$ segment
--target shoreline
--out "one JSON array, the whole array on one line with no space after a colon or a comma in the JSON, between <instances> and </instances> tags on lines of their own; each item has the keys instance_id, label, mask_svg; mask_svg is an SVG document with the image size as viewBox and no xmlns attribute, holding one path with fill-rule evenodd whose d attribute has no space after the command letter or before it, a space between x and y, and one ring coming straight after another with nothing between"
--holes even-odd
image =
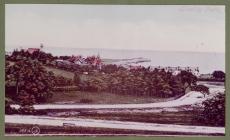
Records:
<instances>
[{"instance_id":1,"label":"shoreline","mask_svg":"<svg viewBox=\"0 0 230 140\"><path fill-rule=\"evenodd\" d=\"M97 49L91 51L91 49L86 49L86 51L76 51L79 49L77 48L72 51L68 50L64 50L67 52L64 54L58 54L58 52L56 49L48 51L44 49L44 52L49 53L50 53L55 56L71 56L72 54L77 55L81 55L85 57L95 55L93 56L100 55L101 57L106 63L117 62L121 60L126 60L130 59L143 58L148 60L148 61L144 61L144 63L137 63L146 67L150 66L157 67L157 66L168 67L168 66L175 67L181 66L182 67L189 67L187 66L194 67L199 67L200 72L204 74L212 73L214 70L218 70L225 71L224 64L216 63L215 62L219 60L218 62L224 62L221 60L223 56L216 56L216 53L210 54L215 56L210 57L212 56L207 55L197 54L193 52L190 53L193 55L187 55L182 52L174 52L170 53L170 52L153 51L152 55L151 52L147 51L146 50L147 54L139 53L139 51L134 51L133 53L127 50L128 51L123 52L118 50L118 52L111 50L107 52L108 51L97 51ZM213 60L213 65L215 63L215 65L216 66L209 65L205 67L202 66L206 65L204 60L210 61L213 57L217 59ZM192 60L197 58L199 57L203 57L202 61L198 60ZM162 61L155 61L161 58L163 58L162 63L158 63ZM173 54L175 53L179 53L179 55L177 54ZM196 64L192 62L197 62L197 64ZM150 59L151 61L150 63L149 61ZM57 53L54 52L56 51ZM186 65L189 64L191 65Z\"/></svg>"}]
</instances>

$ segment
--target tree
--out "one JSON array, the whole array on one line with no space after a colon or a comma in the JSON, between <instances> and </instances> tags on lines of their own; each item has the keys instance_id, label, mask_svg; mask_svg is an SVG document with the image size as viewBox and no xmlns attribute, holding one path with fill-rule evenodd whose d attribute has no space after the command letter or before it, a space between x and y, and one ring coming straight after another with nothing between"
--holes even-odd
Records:
<instances>
[{"instance_id":1,"label":"tree","mask_svg":"<svg viewBox=\"0 0 230 140\"><path fill-rule=\"evenodd\" d=\"M7 91L11 90L7 90L13 86L17 86L16 91L12 91L14 96L14 98L24 109L24 107L33 105L35 103L40 103L44 102L51 97L52 97L52 89L54 86L54 76L52 72L47 72L38 61L26 60L21 60L10 66L6 66L6 80L5 78L6 83L6 95L7 97L9 93Z\"/></svg>"},{"instance_id":2,"label":"tree","mask_svg":"<svg viewBox=\"0 0 230 140\"><path fill-rule=\"evenodd\" d=\"M206 94L209 94L209 88L207 86L203 85L194 85L196 86L192 86L191 90L201 92L204 96L204 98Z\"/></svg>"},{"instance_id":3,"label":"tree","mask_svg":"<svg viewBox=\"0 0 230 140\"><path fill-rule=\"evenodd\" d=\"M212 76L216 79L224 79L225 77L225 73L222 71L214 71L212 74Z\"/></svg>"},{"instance_id":4,"label":"tree","mask_svg":"<svg viewBox=\"0 0 230 140\"><path fill-rule=\"evenodd\" d=\"M176 76L180 77L180 78L182 82L185 86L186 89L187 87L193 85L191 84L196 84L197 80L197 77L190 72L186 71L182 71Z\"/></svg>"}]
</instances>

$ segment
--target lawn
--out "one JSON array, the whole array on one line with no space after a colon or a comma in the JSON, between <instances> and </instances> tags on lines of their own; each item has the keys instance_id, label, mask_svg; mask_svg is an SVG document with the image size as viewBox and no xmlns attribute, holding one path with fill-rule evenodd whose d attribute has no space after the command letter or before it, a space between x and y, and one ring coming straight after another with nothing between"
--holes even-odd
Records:
<instances>
[{"instance_id":1,"label":"lawn","mask_svg":"<svg viewBox=\"0 0 230 140\"><path fill-rule=\"evenodd\" d=\"M74 91L71 91L67 92L56 92L54 93L52 98L49 99L47 103L58 103L62 104L67 103L71 104L72 103L83 104L87 103L94 104L116 104L141 103L150 103L167 101L176 99L174 98L176 97L168 98L161 98L145 96L126 95L117 94L105 92L98 92Z\"/></svg>"},{"instance_id":2,"label":"lawn","mask_svg":"<svg viewBox=\"0 0 230 140\"><path fill-rule=\"evenodd\" d=\"M69 79L73 79L74 75L74 74L75 73L71 72L68 71L55 68L46 66L44 66L47 71L51 71L57 76L62 76Z\"/></svg>"},{"instance_id":3,"label":"lawn","mask_svg":"<svg viewBox=\"0 0 230 140\"><path fill-rule=\"evenodd\" d=\"M47 104L48 103L57 103L64 104L62 103L69 104L74 103L79 104L83 104L87 103L94 104L116 104L143 103L151 103L158 102L167 101L175 99L175 97L169 98L165 98L153 97L145 96L129 95L125 95L112 93L104 92L96 92L78 91L70 91L66 92L55 92L52 98L48 100ZM74 77L74 73L68 71L50 67L45 66L46 70L54 72L55 75L57 75L65 77L71 79ZM82 75L81 78L84 78L86 75ZM88 78L90 75L87 75Z\"/></svg>"}]
</instances>

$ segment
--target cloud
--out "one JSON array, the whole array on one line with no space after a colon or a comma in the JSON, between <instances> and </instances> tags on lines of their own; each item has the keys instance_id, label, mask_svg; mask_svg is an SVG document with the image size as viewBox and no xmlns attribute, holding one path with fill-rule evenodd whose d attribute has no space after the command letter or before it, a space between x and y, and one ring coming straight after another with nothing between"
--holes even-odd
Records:
<instances>
[{"instance_id":1,"label":"cloud","mask_svg":"<svg viewBox=\"0 0 230 140\"><path fill-rule=\"evenodd\" d=\"M136 6L128 9L124 6L113 7L110 11L107 6L101 6L97 12L98 7L90 6L79 6L74 8L78 10L71 9L71 7L65 6L56 8L51 6L44 5L44 7L34 9L32 8L25 8L18 6L15 7L7 6L6 19L6 45L11 46L17 46L21 45L26 46L34 46L43 43L48 46L67 47L92 48L134 49L155 50L197 51L224 52L225 40L224 7L207 7L205 6L201 7L191 6L191 8L185 8L182 6L172 7L170 6L162 7L153 6L155 7L148 6L146 10L141 6ZM47 8L52 9L50 14L44 14ZM64 14L58 15L60 8L65 11ZM149 13L153 9L153 14L144 15L145 13ZM116 13L117 9L122 10ZM200 13L199 9L201 9L203 14ZM137 12L132 13L133 9Z\"/></svg>"}]
</instances>

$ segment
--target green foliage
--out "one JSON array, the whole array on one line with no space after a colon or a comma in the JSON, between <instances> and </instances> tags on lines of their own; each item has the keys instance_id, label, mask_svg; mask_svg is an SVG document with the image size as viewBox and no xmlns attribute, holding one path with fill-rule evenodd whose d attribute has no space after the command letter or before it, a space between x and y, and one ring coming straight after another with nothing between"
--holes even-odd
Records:
<instances>
[{"instance_id":1,"label":"green foliage","mask_svg":"<svg viewBox=\"0 0 230 140\"><path fill-rule=\"evenodd\" d=\"M74 81L71 79L61 76L55 76L54 83L55 83L55 87L72 86L75 85Z\"/></svg>"},{"instance_id":2,"label":"green foliage","mask_svg":"<svg viewBox=\"0 0 230 140\"><path fill-rule=\"evenodd\" d=\"M13 102L11 99L6 97L5 100L5 114L13 114L19 112L15 109L10 107L12 106L10 106Z\"/></svg>"},{"instance_id":3,"label":"green foliage","mask_svg":"<svg viewBox=\"0 0 230 140\"><path fill-rule=\"evenodd\" d=\"M92 76L91 78L87 79L86 78L83 82L82 80L79 85L81 90L86 91L98 92L105 91L108 89L108 83L102 79L104 78L102 77Z\"/></svg>"},{"instance_id":4,"label":"green foliage","mask_svg":"<svg viewBox=\"0 0 230 140\"><path fill-rule=\"evenodd\" d=\"M56 59L58 58L51 55L53 54L42 52L44 51L36 51L32 53L28 53L30 52L23 50L17 51L19 50L14 50L12 54L12 55L7 57L7 60L14 61L19 61L24 59L31 60L37 60L42 63L45 64L47 64Z\"/></svg>"},{"instance_id":5,"label":"green foliage","mask_svg":"<svg viewBox=\"0 0 230 140\"><path fill-rule=\"evenodd\" d=\"M107 65L103 65L101 69L102 72L107 73L113 73L119 70L120 70L121 67L118 66L114 64L109 64Z\"/></svg>"},{"instance_id":6,"label":"green foliage","mask_svg":"<svg viewBox=\"0 0 230 140\"><path fill-rule=\"evenodd\" d=\"M191 90L200 92L204 94L205 96L205 94L209 94L209 88L207 86L203 85L194 85L196 86L192 86L191 89Z\"/></svg>"},{"instance_id":7,"label":"green foliage","mask_svg":"<svg viewBox=\"0 0 230 140\"><path fill-rule=\"evenodd\" d=\"M186 72L182 72L182 74L174 75L173 76L171 72L167 72L163 69L159 69L152 71L150 69L142 67L138 69L133 69L129 70L125 69L120 69L111 65L106 68L105 71L102 67L104 73L98 72L94 74L87 76L90 78L85 78L85 80L81 80L80 84L81 90L85 90L94 92L105 91L118 94L124 94L135 95L159 97L165 98L180 95L184 95L185 91L184 83L187 82L190 84L195 84L196 78L192 73ZM115 68L115 70L112 69Z\"/></svg>"},{"instance_id":8,"label":"green foliage","mask_svg":"<svg viewBox=\"0 0 230 140\"><path fill-rule=\"evenodd\" d=\"M55 80L56 86L68 86L72 85L79 86L79 89L85 91L99 92L106 91L119 94L142 95L164 97L170 97L184 94L187 87L196 84L197 79L198 78L188 71L181 71L178 75L174 75L173 76L171 72L167 72L163 69L158 69L150 70L150 68L140 67L128 70L124 67L115 65L102 65L100 70L95 67L87 65L62 65L54 64L54 66L63 69L70 71L75 72L73 80L62 77L56 77ZM12 56L9 56L8 59L15 60L20 60L24 57L29 60L37 60L40 62L45 63L44 59L45 60L55 60L56 57L53 56L40 51L37 51L32 54L22 51L15 51ZM33 96L21 96L22 99L27 98L33 101L35 97L35 100L37 103L37 94L34 93L40 90L37 88L31 88L33 86L25 84L28 86L24 90L28 92L26 89L31 89ZM13 87L19 87L16 85L21 83L14 79L15 78L14 74L12 74L11 77L12 81L7 83ZM88 72L88 78L85 79L79 74L84 72ZM66 59L70 59L70 56L64 56L60 58ZM14 88L8 88L8 92L14 91ZM43 92L40 96L47 95L48 92ZM89 61L94 59L88 56ZM15 66L15 69L21 69ZM42 82L40 87L43 87ZM20 93L23 95L23 91Z\"/></svg>"},{"instance_id":9,"label":"green foliage","mask_svg":"<svg viewBox=\"0 0 230 140\"><path fill-rule=\"evenodd\" d=\"M6 72L5 70L6 76L6 80L5 78L6 83L5 85L6 89L6 96L9 96L19 102L23 106L27 105L31 105L35 103L40 103L45 102L48 98L52 97L52 89L54 85L54 77L53 73L49 72L46 71L38 61L26 60L21 60L10 66L8 64L6 67ZM7 93L8 89L12 88L13 86L15 90L11 90L11 93Z\"/></svg>"},{"instance_id":10,"label":"green foliage","mask_svg":"<svg viewBox=\"0 0 230 140\"><path fill-rule=\"evenodd\" d=\"M225 77L225 73L222 71L214 71L212 74L215 79L224 79Z\"/></svg>"},{"instance_id":11,"label":"green foliage","mask_svg":"<svg viewBox=\"0 0 230 140\"><path fill-rule=\"evenodd\" d=\"M208 125L221 126L225 126L225 93L218 93L217 95L212 98L207 100L202 103L204 106L204 110L197 119L201 122Z\"/></svg>"},{"instance_id":12,"label":"green foliage","mask_svg":"<svg viewBox=\"0 0 230 140\"><path fill-rule=\"evenodd\" d=\"M184 71L181 71L178 75L181 79L182 83L185 83L183 84L187 83L189 85L195 84L197 81L197 77L190 72L186 71L182 70Z\"/></svg>"}]
</instances>

